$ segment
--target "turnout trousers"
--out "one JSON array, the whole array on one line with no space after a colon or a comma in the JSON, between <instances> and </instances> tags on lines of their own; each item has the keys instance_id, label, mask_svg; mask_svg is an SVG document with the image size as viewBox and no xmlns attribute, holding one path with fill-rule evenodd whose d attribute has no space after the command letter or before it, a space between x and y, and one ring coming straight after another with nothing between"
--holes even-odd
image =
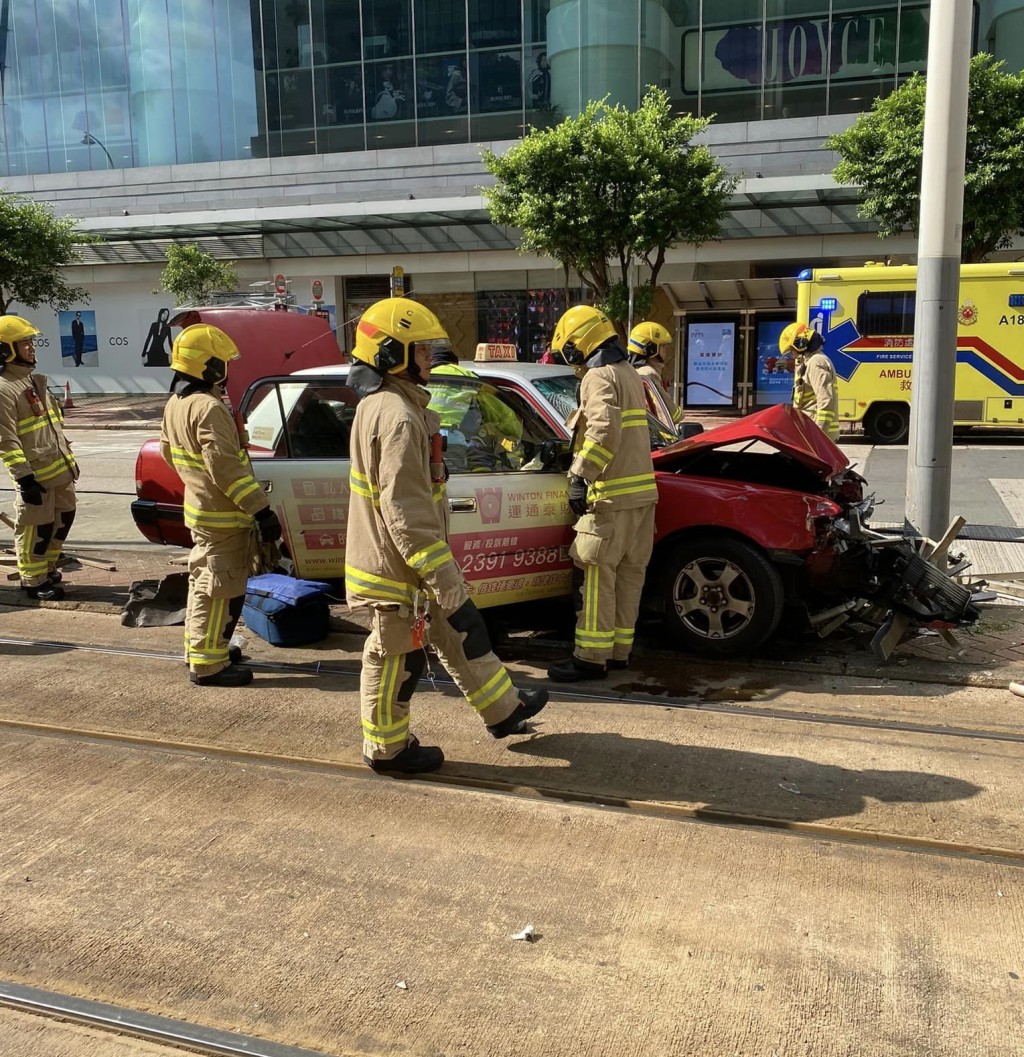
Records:
<instances>
[{"instance_id":1,"label":"turnout trousers","mask_svg":"<svg viewBox=\"0 0 1024 1057\"><path fill-rule=\"evenodd\" d=\"M15 492L15 552L21 587L34 587L47 582L49 572L54 571L64 543L68 535L76 514L76 497L74 481L68 476L66 481L58 484L47 482L42 504L37 506L24 503L19 490Z\"/></svg>"},{"instance_id":2,"label":"turnout trousers","mask_svg":"<svg viewBox=\"0 0 1024 1057\"><path fill-rule=\"evenodd\" d=\"M185 623L184 642L185 659L198 676L212 676L228 666L228 646L242 610L251 563L254 543L252 529L213 530L192 526L191 531L194 544L189 556L189 589Z\"/></svg>"},{"instance_id":3,"label":"turnout trousers","mask_svg":"<svg viewBox=\"0 0 1024 1057\"><path fill-rule=\"evenodd\" d=\"M604 665L609 659L627 660L632 649L645 573L653 548L655 503L618 511L597 505L594 511L581 517L576 525L576 536L570 550L573 560L583 573L582 605L578 612L574 654L578 659Z\"/></svg>"},{"instance_id":4,"label":"turnout trousers","mask_svg":"<svg viewBox=\"0 0 1024 1057\"><path fill-rule=\"evenodd\" d=\"M363 650L360 683L360 693L364 756L376 760L391 759L405 748L410 736L410 702L426 663L424 649L415 645L413 639L413 612L408 606L373 606L371 610L371 629ZM467 634L456 630L447 620L451 614L434 605L427 633L428 642L468 702L487 725L498 723L509 716L520 703L508 672L495 655L482 620L474 610L476 626Z\"/></svg>"}]
</instances>

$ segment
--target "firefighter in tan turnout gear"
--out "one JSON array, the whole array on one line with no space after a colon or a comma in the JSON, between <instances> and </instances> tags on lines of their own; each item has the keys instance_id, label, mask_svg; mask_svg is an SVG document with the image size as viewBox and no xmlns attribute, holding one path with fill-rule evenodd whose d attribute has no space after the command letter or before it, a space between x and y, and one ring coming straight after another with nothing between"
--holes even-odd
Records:
<instances>
[{"instance_id":1,"label":"firefighter in tan turnout gear","mask_svg":"<svg viewBox=\"0 0 1024 1057\"><path fill-rule=\"evenodd\" d=\"M0 455L16 486L15 507L15 552L21 587L31 599L51 600L63 598L62 575L55 565L76 515L75 481L80 474L62 427L62 411L47 389L45 376L33 373L36 363L34 339L41 332L27 320L14 314L0 316Z\"/></svg>"},{"instance_id":2,"label":"firefighter in tan turnout gear","mask_svg":"<svg viewBox=\"0 0 1024 1057\"><path fill-rule=\"evenodd\" d=\"M518 691L492 650L486 628L448 543L447 503L437 414L428 409L430 395L426 388L434 343L449 340L437 317L425 307L407 298L388 298L373 305L359 321L349 382L360 394L351 434L350 500L347 526L345 584L350 607L369 606L373 623L363 651L360 687L364 760L373 771L413 773L438 769L445 759L440 748L421 745L410 732L409 703L427 659L424 646L432 648L495 739L523 732L525 721L539 712L548 701L546 691Z\"/></svg>"},{"instance_id":3,"label":"firefighter in tan turnout gear","mask_svg":"<svg viewBox=\"0 0 1024 1057\"><path fill-rule=\"evenodd\" d=\"M223 398L229 362L239 356L239 349L227 334L212 325L198 324L185 328L173 343L170 367L175 371L161 429L161 449L164 460L177 471L185 486L184 515L194 543L189 560L189 591L185 627L185 654L193 684L239 687L252 681L252 671L237 664L229 651L230 639L242 610L253 555L260 541L268 543L281 538L281 526L253 472L234 419Z\"/></svg>"},{"instance_id":4,"label":"firefighter in tan turnout gear","mask_svg":"<svg viewBox=\"0 0 1024 1057\"><path fill-rule=\"evenodd\" d=\"M645 321L633 327L628 338L628 347L630 361L642 378L646 378L656 387L670 413L673 425L678 429L682 424L683 414L680 408L668 393L664 386L662 373L665 367L663 348L671 344L672 338L667 328L655 322Z\"/></svg>"},{"instance_id":5,"label":"firefighter in tan turnout gear","mask_svg":"<svg viewBox=\"0 0 1024 1057\"><path fill-rule=\"evenodd\" d=\"M569 363L583 368L579 410L568 420L573 432L573 458L569 473L569 507L578 518L570 554L583 572L582 606L578 614L574 654L548 669L550 679L566 682L605 677L607 670L628 668L646 568L652 551L657 494L652 461L643 381L630 363L610 320L595 307L580 305L567 310L558 323L551 347Z\"/></svg>"},{"instance_id":6,"label":"firefighter in tan turnout gear","mask_svg":"<svg viewBox=\"0 0 1024 1057\"><path fill-rule=\"evenodd\" d=\"M822 352L823 340L821 335L807 324L793 323L784 329L779 340L779 350L784 355L791 354L795 356L793 405L808 416L835 442L839 436L837 383L835 370L831 360Z\"/></svg>"}]
</instances>

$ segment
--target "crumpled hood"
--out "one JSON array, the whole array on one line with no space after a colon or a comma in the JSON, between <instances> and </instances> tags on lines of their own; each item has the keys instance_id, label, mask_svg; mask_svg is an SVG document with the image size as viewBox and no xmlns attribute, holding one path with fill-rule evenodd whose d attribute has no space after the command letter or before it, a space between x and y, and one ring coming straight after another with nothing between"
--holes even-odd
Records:
<instances>
[{"instance_id":1,"label":"crumpled hood","mask_svg":"<svg viewBox=\"0 0 1024 1057\"><path fill-rule=\"evenodd\" d=\"M698 452L746 442L759 441L790 456L827 481L849 467L850 463L843 451L833 442L805 415L790 405L780 404L727 423L652 453L655 469L671 472Z\"/></svg>"}]
</instances>

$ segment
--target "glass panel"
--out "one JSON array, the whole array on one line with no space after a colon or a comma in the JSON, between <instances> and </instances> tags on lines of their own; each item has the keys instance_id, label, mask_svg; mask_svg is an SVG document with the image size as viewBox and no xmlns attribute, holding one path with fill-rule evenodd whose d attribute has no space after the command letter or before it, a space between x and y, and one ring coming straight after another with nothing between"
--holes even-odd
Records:
<instances>
[{"instance_id":1,"label":"glass panel","mask_svg":"<svg viewBox=\"0 0 1024 1057\"><path fill-rule=\"evenodd\" d=\"M898 81L903 82L914 72L924 72L926 68L928 43L929 7L925 4L917 4L903 3L900 11L898 41ZM886 38L885 44L889 47L890 41Z\"/></svg>"},{"instance_id":2,"label":"glass panel","mask_svg":"<svg viewBox=\"0 0 1024 1057\"><path fill-rule=\"evenodd\" d=\"M363 40L363 54L366 59L388 58L411 54L411 40L410 27L411 21L410 0L362 0L363 22L362 26Z\"/></svg>"},{"instance_id":3,"label":"glass panel","mask_svg":"<svg viewBox=\"0 0 1024 1057\"><path fill-rule=\"evenodd\" d=\"M418 119L418 145L434 145L469 141L468 123L466 117L467 103L466 56L462 54L416 59L416 103Z\"/></svg>"},{"instance_id":4,"label":"glass panel","mask_svg":"<svg viewBox=\"0 0 1024 1057\"><path fill-rule=\"evenodd\" d=\"M857 328L863 336L902 336L913 335L915 319L915 291L885 293L864 293L858 298L857 319Z\"/></svg>"},{"instance_id":5,"label":"glass panel","mask_svg":"<svg viewBox=\"0 0 1024 1057\"><path fill-rule=\"evenodd\" d=\"M370 126L367 136L368 149L415 145L414 102L412 94L413 80L413 64L411 60L367 64L365 71L367 119Z\"/></svg>"},{"instance_id":6,"label":"glass panel","mask_svg":"<svg viewBox=\"0 0 1024 1057\"><path fill-rule=\"evenodd\" d=\"M465 0L415 0L416 38L416 49L419 54L464 49L466 41L466 9Z\"/></svg>"},{"instance_id":7,"label":"glass panel","mask_svg":"<svg viewBox=\"0 0 1024 1057\"><path fill-rule=\"evenodd\" d=\"M291 456L295 458L349 458L351 428L355 413L356 398L354 391L343 386L321 384L307 386L289 414L287 425Z\"/></svg>"},{"instance_id":8,"label":"glass panel","mask_svg":"<svg viewBox=\"0 0 1024 1057\"><path fill-rule=\"evenodd\" d=\"M364 111L362 69L359 64L344 66L334 66L316 70L315 77L318 127L344 125L362 124L365 117Z\"/></svg>"},{"instance_id":9,"label":"glass panel","mask_svg":"<svg viewBox=\"0 0 1024 1057\"><path fill-rule=\"evenodd\" d=\"M548 126L564 116L577 114L581 108L580 87L580 29L581 7L580 0L555 0L555 5L526 1L528 39L526 43L525 65L529 67L526 83L527 122L540 127ZM541 103L546 88L549 102Z\"/></svg>"},{"instance_id":10,"label":"glass panel","mask_svg":"<svg viewBox=\"0 0 1024 1057\"><path fill-rule=\"evenodd\" d=\"M313 61L317 64L327 64L360 61L361 55L359 0L312 0L312 37Z\"/></svg>"},{"instance_id":11,"label":"glass panel","mask_svg":"<svg viewBox=\"0 0 1024 1057\"><path fill-rule=\"evenodd\" d=\"M703 40L696 28L683 34L684 91L691 92L697 83L698 64L702 63L700 80L701 112L706 115L715 114L721 123L756 119L760 118L763 50L763 0L742 5L715 4L713 12L706 9Z\"/></svg>"},{"instance_id":12,"label":"glass panel","mask_svg":"<svg viewBox=\"0 0 1024 1057\"><path fill-rule=\"evenodd\" d=\"M638 64L639 28L635 3L618 0L589 0L582 8L582 95L584 100L599 99L608 96L609 102L635 108L638 102Z\"/></svg>"},{"instance_id":13,"label":"glass panel","mask_svg":"<svg viewBox=\"0 0 1024 1057\"><path fill-rule=\"evenodd\" d=\"M286 69L309 66L312 62L312 51L309 0L263 0L265 42L268 68Z\"/></svg>"},{"instance_id":14,"label":"glass panel","mask_svg":"<svg viewBox=\"0 0 1024 1057\"><path fill-rule=\"evenodd\" d=\"M829 20L827 14L821 14L822 0L766 0L765 63L765 82L764 119L785 118L824 113L823 88L827 78L830 49Z\"/></svg>"},{"instance_id":15,"label":"glass panel","mask_svg":"<svg viewBox=\"0 0 1024 1057\"><path fill-rule=\"evenodd\" d=\"M834 0L830 38L831 48L829 66L828 109L830 113L851 113L869 110L875 98L887 96L895 88L895 55L897 24L897 2L890 0L865 13L863 4L853 0Z\"/></svg>"},{"instance_id":16,"label":"glass panel","mask_svg":"<svg viewBox=\"0 0 1024 1057\"><path fill-rule=\"evenodd\" d=\"M522 39L522 28L520 20L520 5L513 0L469 0L469 25L470 47L475 48L519 44Z\"/></svg>"},{"instance_id":17,"label":"glass panel","mask_svg":"<svg viewBox=\"0 0 1024 1057\"><path fill-rule=\"evenodd\" d=\"M522 53L520 48L470 53L473 90L473 111L485 113L520 110L522 106Z\"/></svg>"},{"instance_id":18,"label":"glass panel","mask_svg":"<svg viewBox=\"0 0 1024 1057\"><path fill-rule=\"evenodd\" d=\"M47 135L46 122L42 103L43 87L40 47L36 31L34 10L26 5L12 5L7 46L7 64L4 106L0 107L9 159L8 167L10 176L49 172L49 161L46 150Z\"/></svg>"}]
</instances>

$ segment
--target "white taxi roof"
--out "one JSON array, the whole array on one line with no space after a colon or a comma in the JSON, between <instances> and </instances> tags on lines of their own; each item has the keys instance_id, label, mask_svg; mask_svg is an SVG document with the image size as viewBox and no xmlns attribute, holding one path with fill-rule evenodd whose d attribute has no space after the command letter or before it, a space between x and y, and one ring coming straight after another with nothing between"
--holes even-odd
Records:
<instances>
[{"instance_id":1,"label":"white taxi roof","mask_svg":"<svg viewBox=\"0 0 1024 1057\"><path fill-rule=\"evenodd\" d=\"M484 361L460 360L458 366L470 369L482 377L531 380L535 378L567 376L574 377L573 369L566 365L511 361ZM292 373L296 377L311 375L346 377L350 364L340 364L303 369Z\"/></svg>"}]
</instances>

